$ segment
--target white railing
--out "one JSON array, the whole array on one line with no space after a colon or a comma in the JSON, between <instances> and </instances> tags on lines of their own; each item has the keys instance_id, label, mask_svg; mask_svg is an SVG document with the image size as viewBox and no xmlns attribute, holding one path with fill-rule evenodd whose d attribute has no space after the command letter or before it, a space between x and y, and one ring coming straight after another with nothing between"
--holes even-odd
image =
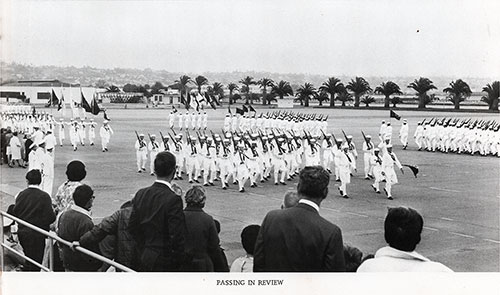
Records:
<instances>
[{"instance_id":1,"label":"white railing","mask_svg":"<svg viewBox=\"0 0 500 295\"><path fill-rule=\"evenodd\" d=\"M3 211L0 211L0 234L1 241L0 254L0 270L4 271L4 248L7 249L14 254L19 256L32 263L44 271L49 272L53 271L53 266L54 262L53 255L53 240L69 247L73 247L72 243L61 238L55 232L48 232L29 223L7 213ZM40 233L50 239L49 244L49 268L46 267L23 254L16 251L4 243L3 223L3 219L1 216L4 216L35 231ZM91 251L80 246L77 246L73 249L82 253L95 259L108 264L120 270L127 272L135 272L135 271L125 266L107 258Z\"/></svg>"}]
</instances>

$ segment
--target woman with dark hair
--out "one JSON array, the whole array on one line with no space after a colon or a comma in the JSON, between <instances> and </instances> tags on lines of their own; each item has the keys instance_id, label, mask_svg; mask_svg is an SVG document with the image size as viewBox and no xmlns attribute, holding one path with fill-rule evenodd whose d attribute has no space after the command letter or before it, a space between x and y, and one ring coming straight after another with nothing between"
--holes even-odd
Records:
<instances>
[{"instance_id":1,"label":"woman with dark hair","mask_svg":"<svg viewBox=\"0 0 500 295\"><path fill-rule=\"evenodd\" d=\"M81 181L85 178L86 174L85 165L81 161L75 160L67 164L66 176L67 174L67 181L62 184L58 189L52 201L56 214L63 212L66 209L74 203L72 197L75 190L78 186L82 185Z\"/></svg>"},{"instance_id":2,"label":"woman with dark hair","mask_svg":"<svg viewBox=\"0 0 500 295\"><path fill-rule=\"evenodd\" d=\"M223 271L224 268L227 269L224 264L219 246L219 239L213 217L203 211L206 199L205 192L202 186L194 186L187 191L185 196L186 206L184 211L186 227L187 231L186 235L185 250L187 254L191 259L182 267L181 271L202 272Z\"/></svg>"}]
</instances>

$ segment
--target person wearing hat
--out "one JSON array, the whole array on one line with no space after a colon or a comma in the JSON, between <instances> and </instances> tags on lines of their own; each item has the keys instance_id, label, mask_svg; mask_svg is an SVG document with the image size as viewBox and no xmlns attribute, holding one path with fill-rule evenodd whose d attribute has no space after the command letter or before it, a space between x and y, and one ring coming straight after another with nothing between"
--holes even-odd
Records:
<instances>
[{"instance_id":1,"label":"person wearing hat","mask_svg":"<svg viewBox=\"0 0 500 295\"><path fill-rule=\"evenodd\" d=\"M372 141L371 140L371 135L366 135L365 140L363 143L362 149L364 153L364 165L365 179L370 179L373 177L372 172L372 167L370 164L370 159L373 154L374 148L375 147Z\"/></svg>"},{"instance_id":2,"label":"person wearing hat","mask_svg":"<svg viewBox=\"0 0 500 295\"><path fill-rule=\"evenodd\" d=\"M424 127L422 126L422 122L419 121L417 124L416 131L415 129L414 135L414 139L419 151L423 150L422 149L423 143L423 139Z\"/></svg>"},{"instance_id":3,"label":"person wearing hat","mask_svg":"<svg viewBox=\"0 0 500 295\"><path fill-rule=\"evenodd\" d=\"M146 171L145 167L147 159L147 144L145 140L144 139L144 134L141 133L135 143L136 156L137 172L139 173L143 173L141 172Z\"/></svg>"},{"instance_id":4,"label":"person wearing hat","mask_svg":"<svg viewBox=\"0 0 500 295\"><path fill-rule=\"evenodd\" d=\"M150 141L147 145L147 150L149 151L150 165L150 175L154 176L154 160L157 154L161 151L160 149L160 145L158 141L156 141L156 135L154 134L153 133L150 137Z\"/></svg>"},{"instance_id":5,"label":"person wearing hat","mask_svg":"<svg viewBox=\"0 0 500 295\"><path fill-rule=\"evenodd\" d=\"M186 175L187 173L189 183L198 182L198 178L201 173L201 159L198 153L203 145L197 143L197 138L193 136L190 137L192 138L188 138L188 142L185 151L185 161Z\"/></svg>"},{"instance_id":6,"label":"person wearing hat","mask_svg":"<svg viewBox=\"0 0 500 295\"><path fill-rule=\"evenodd\" d=\"M381 125L379 131L379 138L381 142L383 142L385 137L387 125L385 121L386 120L382 120Z\"/></svg>"},{"instance_id":7,"label":"person wearing hat","mask_svg":"<svg viewBox=\"0 0 500 295\"><path fill-rule=\"evenodd\" d=\"M50 226L55 220L56 216L52 207L50 196L40 188L42 181L42 175L40 170L35 169L30 171L26 174L27 188L19 193L15 198L15 204L12 215L44 230L49 232ZM43 260L45 245L45 236L19 223L18 228L18 237L25 254L30 258L41 264ZM40 269L32 263L27 263L23 270L26 271L39 271Z\"/></svg>"},{"instance_id":8,"label":"person wearing hat","mask_svg":"<svg viewBox=\"0 0 500 295\"><path fill-rule=\"evenodd\" d=\"M285 179L287 175L287 166L285 160L285 155L286 151L284 143L285 143L285 139L283 137L279 137L276 145L272 150L273 155L272 157L272 161L274 176L274 182L277 186L280 182L282 185L286 185ZM281 177L279 176L281 172Z\"/></svg>"},{"instance_id":9,"label":"person wearing hat","mask_svg":"<svg viewBox=\"0 0 500 295\"><path fill-rule=\"evenodd\" d=\"M322 143L323 155L323 166L330 174L332 173L331 168L331 164L333 163L334 157L333 152L333 148L335 144L333 141L331 134L325 134L325 136Z\"/></svg>"},{"instance_id":10,"label":"person wearing hat","mask_svg":"<svg viewBox=\"0 0 500 295\"><path fill-rule=\"evenodd\" d=\"M52 129L48 129L44 139L45 139L45 147L47 152L53 157L54 155L54 151L56 144L57 146L57 141L53 133Z\"/></svg>"},{"instance_id":11,"label":"person wearing hat","mask_svg":"<svg viewBox=\"0 0 500 295\"><path fill-rule=\"evenodd\" d=\"M182 180L182 170L185 159L188 155L185 155L186 147L182 140L182 134L180 133L176 135L175 134L174 139L175 141L171 143L175 146L175 149L172 149L172 153L176 158L176 166L177 164L176 171L174 178L175 180L179 179ZM178 115L181 115L180 111Z\"/></svg>"},{"instance_id":12,"label":"person wearing hat","mask_svg":"<svg viewBox=\"0 0 500 295\"><path fill-rule=\"evenodd\" d=\"M169 127L170 129L174 129L175 119L175 111L173 110L172 109L169 113Z\"/></svg>"},{"instance_id":13,"label":"person wearing hat","mask_svg":"<svg viewBox=\"0 0 500 295\"><path fill-rule=\"evenodd\" d=\"M184 119L184 128L187 130L189 130L189 124L190 124L192 119L190 114L189 111L186 111L185 115L183 119Z\"/></svg>"},{"instance_id":14,"label":"person wearing hat","mask_svg":"<svg viewBox=\"0 0 500 295\"><path fill-rule=\"evenodd\" d=\"M201 145L200 150L199 148L200 153L199 157L201 168L203 171L203 185L205 186L214 185L214 181L217 173L215 160L216 156L216 148L214 143L212 137L207 137L205 144Z\"/></svg>"},{"instance_id":15,"label":"person wearing hat","mask_svg":"<svg viewBox=\"0 0 500 295\"><path fill-rule=\"evenodd\" d=\"M89 123L87 123L87 124L89 128L88 134L90 147L91 146L94 146L95 136L95 132L97 125L97 123L91 118Z\"/></svg>"},{"instance_id":16,"label":"person wearing hat","mask_svg":"<svg viewBox=\"0 0 500 295\"><path fill-rule=\"evenodd\" d=\"M32 135L33 141L35 142L39 142L44 138L44 134L43 133L40 129L40 127L39 123L36 123L33 127L34 131Z\"/></svg>"},{"instance_id":17,"label":"person wearing hat","mask_svg":"<svg viewBox=\"0 0 500 295\"><path fill-rule=\"evenodd\" d=\"M245 147L242 141L237 146L237 151L235 157L234 155L234 160L236 163L236 178L239 188L239 192L243 192L245 191L244 187L247 180L249 179L250 175L246 160L247 160L245 151Z\"/></svg>"},{"instance_id":18,"label":"person wearing hat","mask_svg":"<svg viewBox=\"0 0 500 295\"><path fill-rule=\"evenodd\" d=\"M9 167L13 167L16 161L18 165L18 166L22 168L26 168L25 167L22 163L21 149L22 145L20 140L18 136L18 132L16 131L12 133L12 136L9 142L10 152L10 156L11 156L9 164Z\"/></svg>"},{"instance_id":19,"label":"person wearing hat","mask_svg":"<svg viewBox=\"0 0 500 295\"><path fill-rule=\"evenodd\" d=\"M225 115L223 127L224 132L227 132L231 130L231 115L232 114L228 113Z\"/></svg>"},{"instance_id":20,"label":"person wearing hat","mask_svg":"<svg viewBox=\"0 0 500 295\"><path fill-rule=\"evenodd\" d=\"M380 154L380 149L378 148L373 149L373 153L370 157L370 165L374 179L374 183L371 185L372 187L376 193L380 194L379 184L384 178L385 173L384 173L382 165L382 158Z\"/></svg>"},{"instance_id":21,"label":"person wearing hat","mask_svg":"<svg viewBox=\"0 0 500 295\"><path fill-rule=\"evenodd\" d=\"M231 141L227 138L223 138L221 149L218 155L218 164L220 171L220 177L221 181L222 189L227 189L229 180L229 178L232 174L234 169L233 162L232 158L234 153L232 150Z\"/></svg>"},{"instance_id":22,"label":"person wearing hat","mask_svg":"<svg viewBox=\"0 0 500 295\"><path fill-rule=\"evenodd\" d=\"M182 131L183 127L184 116L181 111L179 111L177 116L178 122L178 126L180 131Z\"/></svg>"},{"instance_id":23,"label":"person wearing hat","mask_svg":"<svg viewBox=\"0 0 500 295\"><path fill-rule=\"evenodd\" d=\"M79 139L79 129L78 122L74 120L71 123L69 130L70 141L73 147L73 150L76 152Z\"/></svg>"},{"instance_id":24,"label":"person wearing hat","mask_svg":"<svg viewBox=\"0 0 500 295\"><path fill-rule=\"evenodd\" d=\"M60 122L54 121L54 123L59 126L58 131L59 144L62 148L63 145L63 142L65 138L65 123L63 118L60 118Z\"/></svg>"},{"instance_id":25,"label":"person wearing hat","mask_svg":"<svg viewBox=\"0 0 500 295\"><path fill-rule=\"evenodd\" d=\"M402 143L404 151L405 150L406 150L408 143L409 126L407 120L408 119L403 119L403 124L400 129L399 136L400 142Z\"/></svg>"},{"instance_id":26,"label":"person wearing hat","mask_svg":"<svg viewBox=\"0 0 500 295\"><path fill-rule=\"evenodd\" d=\"M83 145L81 146L85 146L86 133L86 129L87 125L84 121L84 119L81 119L81 121L77 123L79 128L78 129L78 136L79 142Z\"/></svg>"},{"instance_id":27,"label":"person wearing hat","mask_svg":"<svg viewBox=\"0 0 500 295\"><path fill-rule=\"evenodd\" d=\"M334 162L334 169L335 177L336 177L335 181L340 182L340 166L339 168L340 158L342 150L341 148L343 144L343 140L342 138L338 138L334 144L333 148Z\"/></svg>"},{"instance_id":28,"label":"person wearing hat","mask_svg":"<svg viewBox=\"0 0 500 295\"><path fill-rule=\"evenodd\" d=\"M398 183L398 179L394 167L395 164L400 170L404 174L402 166L395 154L392 151L392 145L388 144L387 147L387 152L382 155L382 164L383 170L385 174L386 184L384 190L389 200L392 200L392 189L391 191L392 186Z\"/></svg>"},{"instance_id":29,"label":"person wearing hat","mask_svg":"<svg viewBox=\"0 0 500 295\"><path fill-rule=\"evenodd\" d=\"M340 195L344 198L348 198L347 191L347 186L351 181L351 173L353 165L354 160L349 152L349 146L347 142L342 145L341 150L338 154L339 154L338 160L339 170L339 177L341 183L339 187Z\"/></svg>"},{"instance_id":30,"label":"person wearing hat","mask_svg":"<svg viewBox=\"0 0 500 295\"><path fill-rule=\"evenodd\" d=\"M355 146L352 135L347 135L347 138L346 143L348 147L348 152L351 159L351 176L357 169L356 161L358 157L358 153Z\"/></svg>"},{"instance_id":31,"label":"person wearing hat","mask_svg":"<svg viewBox=\"0 0 500 295\"><path fill-rule=\"evenodd\" d=\"M108 146L111 136L114 133L113 130L109 124L108 120L104 120L103 122L103 126L101 126L100 131L101 143L103 152L107 152L108 150Z\"/></svg>"}]
</instances>

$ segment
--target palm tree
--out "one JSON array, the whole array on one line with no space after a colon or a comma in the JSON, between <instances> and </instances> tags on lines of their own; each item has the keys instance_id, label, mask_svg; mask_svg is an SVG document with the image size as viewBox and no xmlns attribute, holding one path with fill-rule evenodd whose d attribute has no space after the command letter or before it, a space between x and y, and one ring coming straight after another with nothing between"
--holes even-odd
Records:
<instances>
[{"instance_id":1,"label":"palm tree","mask_svg":"<svg viewBox=\"0 0 500 295\"><path fill-rule=\"evenodd\" d=\"M366 107L369 107L369 103L370 104L375 102L375 98L372 96L366 95L366 97L365 95L361 101L361 102L365 104Z\"/></svg>"},{"instance_id":2,"label":"palm tree","mask_svg":"<svg viewBox=\"0 0 500 295\"><path fill-rule=\"evenodd\" d=\"M352 91L354 95L354 99L355 103L354 102L354 107L359 107L360 101L360 97L365 94L366 94L372 91L372 90L369 85L369 84L364 78L360 77L356 77L355 79L351 79L351 80L345 88Z\"/></svg>"},{"instance_id":3,"label":"palm tree","mask_svg":"<svg viewBox=\"0 0 500 295\"><path fill-rule=\"evenodd\" d=\"M289 83L289 82L282 80L277 84L272 86L272 91L270 92L274 95L279 96L280 99L283 99L285 95L286 96L289 95L293 95L293 90Z\"/></svg>"},{"instance_id":4,"label":"palm tree","mask_svg":"<svg viewBox=\"0 0 500 295\"><path fill-rule=\"evenodd\" d=\"M229 104L232 104L233 92L234 90L238 90L239 88L237 84L233 83L229 83L227 86L229 91Z\"/></svg>"},{"instance_id":5,"label":"palm tree","mask_svg":"<svg viewBox=\"0 0 500 295\"><path fill-rule=\"evenodd\" d=\"M337 100L342 102L342 105L340 106L344 107L346 106L346 102L349 101L353 101L352 94L349 93L345 87L342 87L339 92L336 99Z\"/></svg>"},{"instance_id":6,"label":"palm tree","mask_svg":"<svg viewBox=\"0 0 500 295\"><path fill-rule=\"evenodd\" d=\"M313 86L313 85L309 83L305 83L305 84L301 86L297 89L296 94L297 98L301 101L301 105L303 101L305 107L308 107L309 105L309 99L315 95L316 90Z\"/></svg>"},{"instance_id":7,"label":"palm tree","mask_svg":"<svg viewBox=\"0 0 500 295\"><path fill-rule=\"evenodd\" d=\"M111 93L115 93L120 92L120 90L117 86L113 85L110 86L106 88L106 92Z\"/></svg>"},{"instance_id":8,"label":"palm tree","mask_svg":"<svg viewBox=\"0 0 500 295\"><path fill-rule=\"evenodd\" d=\"M323 101L328 101L330 99L327 92L325 90L321 90L320 88L320 91L315 93L313 98L319 101L319 106L321 106L323 105Z\"/></svg>"},{"instance_id":9,"label":"palm tree","mask_svg":"<svg viewBox=\"0 0 500 295\"><path fill-rule=\"evenodd\" d=\"M483 87L482 91L487 93L487 96L482 96L482 100L488 103L489 109L489 110L493 110L498 111L498 107L500 94L500 81L495 81L491 84L488 84L484 87Z\"/></svg>"},{"instance_id":10,"label":"palm tree","mask_svg":"<svg viewBox=\"0 0 500 295\"><path fill-rule=\"evenodd\" d=\"M253 80L253 77L248 76L238 82L242 84L246 87L242 87L241 90L244 93L246 93L246 100L245 104L249 104L250 89L250 85L253 85L257 83Z\"/></svg>"},{"instance_id":11,"label":"palm tree","mask_svg":"<svg viewBox=\"0 0 500 295\"><path fill-rule=\"evenodd\" d=\"M472 92L468 84L460 79L457 80L450 83L450 87L444 88L443 91L444 92L449 94L449 98L454 104L454 109L458 110L460 107L460 102L464 101L464 100L472 94Z\"/></svg>"},{"instance_id":12,"label":"palm tree","mask_svg":"<svg viewBox=\"0 0 500 295\"><path fill-rule=\"evenodd\" d=\"M224 93L223 84L218 82L214 82L212 85L212 88L213 94L218 96L219 100L224 96Z\"/></svg>"},{"instance_id":13,"label":"palm tree","mask_svg":"<svg viewBox=\"0 0 500 295\"><path fill-rule=\"evenodd\" d=\"M426 107L426 106L431 100L427 94L427 92L433 89L437 89L433 84L433 83L430 79L421 77L419 79L415 79L414 82L411 83L406 87L414 89L417 93L419 101L418 108L421 109Z\"/></svg>"},{"instance_id":14,"label":"palm tree","mask_svg":"<svg viewBox=\"0 0 500 295\"><path fill-rule=\"evenodd\" d=\"M335 102L335 94L338 94L339 92L344 86L340 79L333 77L331 77L319 87L319 90L324 91L326 91L330 96L330 107L334 107L335 105L334 100Z\"/></svg>"},{"instance_id":15,"label":"palm tree","mask_svg":"<svg viewBox=\"0 0 500 295\"><path fill-rule=\"evenodd\" d=\"M182 75L178 80L175 80L175 83L177 83L179 90L182 96L182 93L185 93L187 97L187 91L189 90L187 85L192 81L190 77L186 75Z\"/></svg>"},{"instance_id":16,"label":"palm tree","mask_svg":"<svg viewBox=\"0 0 500 295\"><path fill-rule=\"evenodd\" d=\"M268 78L263 78L256 82L263 90L263 104L264 106L267 102L267 87L271 87L274 85L274 81L272 79Z\"/></svg>"},{"instance_id":17,"label":"palm tree","mask_svg":"<svg viewBox=\"0 0 500 295\"><path fill-rule=\"evenodd\" d=\"M389 108L390 100L390 96L394 94L398 94L401 95L402 93L400 87L395 83L391 81L386 81L388 82L383 83L382 82L380 86L377 86L374 92L377 94L381 94L385 96L384 102L384 106L385 108Z\"/></svg>"},{"instance_id":18,"label":"palm tree","mask_svg":"<svg viewBox=\"0 0 500 295\"><path fill-rule=\"evenodd\" d=\"M205 85L208 85L208 79L205 77L200 75L198 76L197 76L193 82L197 87L199 93L201 94L201 87Z\"/></svg>"}]
</instances>

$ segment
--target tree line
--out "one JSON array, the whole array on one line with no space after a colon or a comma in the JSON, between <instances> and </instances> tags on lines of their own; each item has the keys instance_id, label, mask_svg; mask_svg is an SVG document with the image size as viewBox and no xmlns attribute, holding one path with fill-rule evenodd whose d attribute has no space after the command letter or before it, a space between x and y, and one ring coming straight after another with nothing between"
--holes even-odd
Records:
<instances>
[{"instance_id":1,"label":"tree line","mask_svg":"<svg viewBox=\"0 0 500 295\"><path fill-rule=\"evenodd\" d=\"M384 107L389 108L391 103L394 107L402 102L401 97L397 96L403 94L399 85L392 81L387 81L372 89L368 81L362 77L355 77L345 84L338 78L330 77L317 88L307 82L293 89L289 82L283 80L276 82L266 77L256 80L252 77L248 76L235 83L231 82L224 86L221 82L213 82L211 85L205 76L199 75L193 79L187 75L183 75L171 85L165 86L160 82L156 82L153 86L128 84L123 87L123 92L136 92L143 93L147 98L169 88L179 90L183 95L195 88L201 94L202 87L206 86L206 91L220 99L224 98L224 87L229 91L228 99L229 105L245 98L245 104L252 104L256 101L261 101L263 105L270 104L278 99L282 99L286 96L293 96L303 106L308 107L311 100L318 100L320 107L327 101L330 107L336 107L335 101L341 102L341 106L345 106L347 102L354 101L354 107L359 109L361 102L367 106L376 101L372 94L384 95ZM405 86L414 90L418 100L418 108L423 109L437 97L427 92L438 89L429 78L421 77ZM453 103L455 109L460 109L460 103L464 101L471 96L472 92L468 84L460 78L450 82L449 86L442 90L447 94L447 99ZM484 86L482 90L485 95L480 99L488 104L489 110L498 110L500 81L495 81ZM107 88L107 92L115 92L120 91L118 87L112 85ZM252 93L251 85L257 85L262 90L258 93Z\"/></svg>"}]
</instances>

